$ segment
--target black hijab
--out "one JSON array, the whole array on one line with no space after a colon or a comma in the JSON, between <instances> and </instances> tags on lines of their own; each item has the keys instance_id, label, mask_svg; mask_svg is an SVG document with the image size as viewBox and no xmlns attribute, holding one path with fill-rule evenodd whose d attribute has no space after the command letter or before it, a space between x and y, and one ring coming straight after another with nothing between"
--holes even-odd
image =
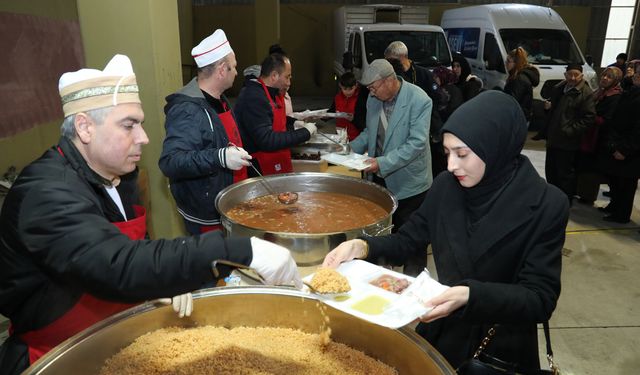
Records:
<instances>
[{"instance_id":1,"label":"black hijab","mask_svg":"<svg viewBox=\"0 0 640 375\"><path fill-rule=\"evenodd\" d=\"M469 231L486 214L516 171L520 153L525 143L527 132L527 121L517 101L511 96L500 91L491 90L482 93L460 106L449 118L443 127L442 133L452 133L468 146L486 165L484 174L481 180L477 185L470 188L463 188L468 216Z\"/></svg>"},{"instance_id":2,"label":"black hijab","mask_svg":"<svg viewBox=\"0 0 640 375\"><path fill-rule=\"evenodd\" d=\"M464 83L469 75L471 74L471 69L469 64L465 57L460 53L456 52L452 54L452 58L453 62L457 62L460 65L461 69L461 74L458 80L458 83Z\"/></svg>"}]
</instances>

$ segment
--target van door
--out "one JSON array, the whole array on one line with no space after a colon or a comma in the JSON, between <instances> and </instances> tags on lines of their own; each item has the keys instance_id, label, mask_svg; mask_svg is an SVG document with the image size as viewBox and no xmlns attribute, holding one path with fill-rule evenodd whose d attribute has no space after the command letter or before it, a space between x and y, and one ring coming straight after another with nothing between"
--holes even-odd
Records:
<instances>
[{"instance_id":1,"label":"van door","mask_svg":"<svg viewBox=\"0 0 640 375\"><path fill-rule=\"evenodd\" d=\"M486 32L484 37L483 60L483 76L481 77L484 83L484 88L489 89L504 88L506 77L505 58L504 58L494 34L492 33Z\"/></svg>"}]
</instances>

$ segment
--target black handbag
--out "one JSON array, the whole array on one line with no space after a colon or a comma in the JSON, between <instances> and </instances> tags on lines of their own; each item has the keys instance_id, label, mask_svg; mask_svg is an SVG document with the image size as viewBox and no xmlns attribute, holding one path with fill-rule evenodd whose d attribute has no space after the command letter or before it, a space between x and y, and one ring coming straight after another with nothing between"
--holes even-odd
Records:
<instances>
[{"instance_id":1,"label":"black handbag","mask_svg":"<svg viewBox=\"0 0 640 375\"><path fill-rule=\"evenodd\" d=\"M548 322L544 322L543 325L546 342L547 359L549 364L549 370L543 369L530 369L524 368L516 364L503 361L497 358L484 353L484 350L495 334L495 330L496 326L491 327L488 332L486 337L482 341L472 358L466 361L456 369L457 374L462 375L560 375L559 369L553 359L553 354L550 341L550 336Z\"/></svg>"}]
</instances>

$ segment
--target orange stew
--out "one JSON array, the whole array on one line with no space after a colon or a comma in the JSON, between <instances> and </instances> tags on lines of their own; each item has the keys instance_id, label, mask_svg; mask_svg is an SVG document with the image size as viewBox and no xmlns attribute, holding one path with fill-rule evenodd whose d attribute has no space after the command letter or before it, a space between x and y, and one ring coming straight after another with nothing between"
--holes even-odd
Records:
<instances>
[{"instance_id":1,"label":"orange stew","mask_svg":"<svg viewBox=\"0 0 640 375\"><path fill-rule=\"evenodd\" d=\"M297 203L286 205L280 203L275 195L262 196L239 204L226 212L227 217L240 224L253 228L274 232L299 233L325 233L340 232L362 227L376 223L386 216L388 212L375 203L366 199L342 193L314 192L299 192Z\"/></svg>"}]
</instances>

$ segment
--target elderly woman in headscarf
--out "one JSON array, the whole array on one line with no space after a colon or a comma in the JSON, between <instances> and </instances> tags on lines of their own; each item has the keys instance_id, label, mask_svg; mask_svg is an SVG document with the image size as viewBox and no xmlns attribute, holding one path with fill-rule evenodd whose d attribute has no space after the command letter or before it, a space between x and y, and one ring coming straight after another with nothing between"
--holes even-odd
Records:
<instances>
[{"instance_id":1,"label":"elderly woman in headscarf","mask_svg":"<svg viewBox=\"0 0 640 375\"><path fill-rule=\"evenodd\" d=\"M606 221L620 223L626 223L630 222L633 204L640 176L640 61L632 62L634 73L632 77L632 86L623 92L619 99L617 107L613 116L607 124L601 150L598 155L598 166L605 174L609 182L611 201L607 207L602 209L608 214L602 218Z\"/></svg>"},{"instance_id":2,"label":"elderly woman in headscarf","mask_svg":"<svg viewBox=\"0 0 640 375\"><path fill-rule=\"evenodd\" d=\"M485 353L524 368L539 369L537 323L548 321L556 306L561 286L561 260L569 209L565 194L540 177L527 157L521 154L527 133L526 119L514 98L502 92L493 90L482 93L458 108L443 127L443 144L448 157L448 173L441 173L434 181L422 205L397 233L380 237L368 237L344 242L327 255L323 264L331 268L356 257L374 262L382 258L392 264L401 264L407 255L426 251L427 245L431 243L439 282L452 287L425 303L434 308L422 317L416 331L424 337L456 368L471 358L490 328L497 324L494 337L485 349ZM500 108L494 112L486 108Z\"/></svg>"},{"instance_id":3,"label":"elderly woman in headscarf","mask_svg":"<svg viewBox=\"0 0 640 375\"><path fill-rule=\"evenodd\" d=\"M623 73L618 67L607 67L601 74L598 88L594 94L594 100L596 104L596 118L595 125L590 128L583 137L581 143L579 152L576 158L577 186L576 194L580 197L578 201L583 204L592 205L596 199L599 191L600 184L605 179L596 166L597 159L597 155L602 149L606 147L605 142L607 129L610 125L609 123L615 114L618 103L622 93L622 89L620 83L623 78Z\"/></svg>"}]
</instances>

